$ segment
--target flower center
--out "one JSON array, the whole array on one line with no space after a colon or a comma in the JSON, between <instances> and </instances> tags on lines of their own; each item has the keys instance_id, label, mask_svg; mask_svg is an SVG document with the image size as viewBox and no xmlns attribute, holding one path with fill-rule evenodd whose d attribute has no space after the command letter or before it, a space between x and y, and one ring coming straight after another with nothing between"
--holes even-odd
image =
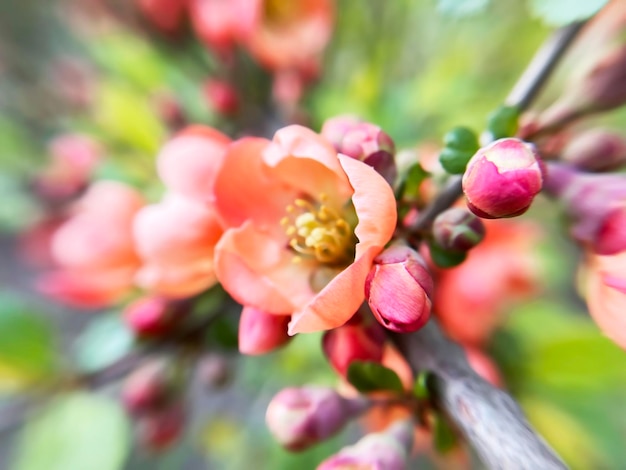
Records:
<instances>
[{"instance_id":1,"label":"flower center","mask_svg":"<svg viewBox=\"0 0 626 470\"><path fill-rule=\"evenodd\" d=\"M287 215L280 221L289 237L289 245L297 254L293 261L299 262L302 256L315 259L321 263L329 265L336 265L349 264L354 258L357 239L354 233L353 226L348 221L346 216L350 211L341 214L327 204L327 195L321 194L318 201L312 201L301 198L295 199L294 203L286 207Z\"/></svg>"}]
</instances>

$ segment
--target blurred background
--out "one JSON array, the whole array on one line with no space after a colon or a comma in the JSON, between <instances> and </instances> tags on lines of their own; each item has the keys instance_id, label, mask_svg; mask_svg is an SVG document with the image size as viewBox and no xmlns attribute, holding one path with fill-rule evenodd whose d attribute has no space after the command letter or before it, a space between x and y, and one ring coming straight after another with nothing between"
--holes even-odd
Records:
<instances>
[{"instance_id":1,"label":"blurred background","mask_svg":"<svg viewBox=\"0 0 626 470\"><path fill-rule=\"evenodd\" d=\"M67 208L93 179L125 181L154 201L163 191L153 163L159 148L175 132L190 123L210 124L233 138L247 134L269 136L284 123L299 122L318 130L325 119L340 114L355 114L382 127L394 140L404 159L436 154L444 133L457 124L483 130L486 116L501 103L538 47L554 28L548 19L560 15L565 6L541 17L531 6L542 2L421 0L336 0L331 40L313 70L300 70L296 77L275 70L240 46L228 55L203 39L197 20L175 11L154 16L148 2L101 0L0 0L0 468L13 470L218 469L308 469L362 434L357 422L335 439L298 455L282 451L265 429L264 414L269 398L284 386L310 383L332 385L339 381L320 352L320 335L300 335L281 351L258 357L240 357L232 351L233 324L225 325L217 340L206 347L206 367L196 367L188 392L188 425L180 442L162 453L147 452L135 443L131 423L117 399L124 370L83 383L76 377L90 377L132 352L135 341L119 318L119 308L85 312L53 301L36 290L38 276L51 266L46 240L66 215ZM564 234L557 205L543 198L521 219L531 233L516 248L502 247L500 258L513 248L533 261L524 295L499 299L497 326L480 348L503 385L517 398L533 424L573 468L622 469L626 458L626 355L597 331L576 291L579 252ZM575 47L536 106L538 110L555 98L568 74L582 60ZM418 468L464 468L463 459L431 460L428 442L416 460ZM591 128L601 126L624 132L626 111L620 109L584 123ZM498 273L475 265L471 282L489 284ZM461 299L468 280L459 275L450 291ZM225 368L223 384L211 376L215 360Z\"/></svg>"}]
</instances>

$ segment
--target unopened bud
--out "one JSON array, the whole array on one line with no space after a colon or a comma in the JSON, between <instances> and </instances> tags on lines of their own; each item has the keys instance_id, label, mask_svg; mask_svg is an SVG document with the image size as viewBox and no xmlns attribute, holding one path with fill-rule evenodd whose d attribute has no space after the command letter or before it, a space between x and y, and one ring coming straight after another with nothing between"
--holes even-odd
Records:
<instances>
[{"instance_id":1,"label":"unopened bud","mask_svg":"<svg viewBox=\"0 0 626 470\"><path fill-rule=\"evenodd\" d=\"M154 26L166 34L170 34L178 32L182 25L186 8L186 0L136 0L141 11L152 24Z\"/></svg>"},{"instance_id":2,"label":"unopened bud","mask_svg":"<svg viewBox=\"0 0 626 470\"><path fill-rule=\"evenodd\" d=\"M235 114L239 108L239 98L236 89L228 82L221 80L212 79L206 81L203 86L203 93L206 100L214 111L220 114L227 115Z\"/></svg>"},{"instance_id":3,"label":"unopened bud","mask_svg":"<svg viewBox=\"0 0 626 470\"><path fill-rule=\"evenodd\" d=\"M324 353L335 370L340 374L345 377L350 364L355 360L376 362L380 362L382 358L386 336L381 326L372 320L368 325L358 312L349 322L335 329L328 330L323 337L322 346Z\"/></svg>"},{"instance_id":4,"label":"unopened bud","mask_svg":"<svg viewBox=\"0 0 626 470\"><path fill-rule=\"evenodd\" d=\"M318 387L304 387L300 388L287 388L278 393L269 404L266 415L266 422L269 429L277 441L288 450L295 451L303 450L332 436L345 426L348 421L357 416L368 408L369 402L363 398L349 399L339 395L334 389Z\"/></svg>"},{"instance_id":5,"label":"unopened bud","mask_svg":"<svg viewBox=\"0 0 626 470\"><path fill-rule=\"evenodd\" d=\"M240 317L238 338L239 350L242 354L254 355L265 354L287 343L292 338L287 334L290 317L287 315L276 315L267 313L255 308L249 307L244 307Z\"/></svg>"},{"instance_id":6,"label":"unopened bud","mask_svg":"<svg viewBox=\"0 0 626 470\"><path fill-rule=\"evenodd\" d=\"M372 167L392 185L397 177L397 170L395 162L395 145L390 136L379 127L373 124L361 121L351 116L340 116L327 120L324 124L320 134L330 141L338 152L358 160L362 161Z\"/></svg>"},{"instance_id":7,"label":"unopened bud","mask_svg":"<svg viewBox=\"0 0 626 470\"><path fill-rule=\"evenodd\" d=\"M618 133L600 129L594 129L582 133L576 136L570 141L562 152L561 156L561 160L586 171L597 172L605 172L614 170L626 165L626 138Z\"/></svg>"},{"instance_id":8,"label":"unopened bud","mask_svg":"<svg viewBox=\"0 0 626 470\"><path fill-rule=\"evenodd\" d=\"M602 255L610 255L626 250L626 177L620 174L584 174L563 165L550 164L548 168L548 174L546 182L546 191L550 194L559 198L573 222L570 231L573 238L582 243L590 245L595 253Z\"/></svg>"},{"instance_id":9,"label":"unopened bud","mask_svg":"<svg viewBox=\"0 0 626 470\"><path fill-rule=\"evenodd\" d=\"M370 307L375 317L385 328L399 333L412 332L421 328L429 318L432 304L433 284L432 278L426 267L425 261L416 251L406 246L396 245L388 248L374 260L374 264L367 276L365 286L365 293Z\"/></svg>"},{"instance_id":10,"label":"unopened bud","mask_svg":"<svg viewBox=\"0 0 626 470\"><path fill-rule=\"evenodd\" d=\"M543 181L542 166L539 156L534 146L515 138L504 138L496 141L478 151L468 163L466 172L463 176L462 183L468 206L473 213L483 218L501 218L518 216L525 212L530 206L537 193L541 190Z\"/></svg>"},{"instance_id":11,"label":"unopened bud","mask_svg":"<svg viewBox=\"0 0 626 470\"><path fill-rule=\"evenodd\" d=\"M344 448L335 455L318 465L317 470L341 470L364 469L405 470L414 439L414 426L411 420L397 422L383 432L368 434L355 444Z\"/></svg>"},{"instance_id":12,"label":"unopened bud","mask_svg":"<svg viewBox=\"0 0 626 470\"><path fill-rule=\"evenodd\" d=\"M125 381L122 387L121 394L121 400L129 414L135 416L143 414L159 408L171 398L173 390L172 376L166 362L157 360L143 365L132 373Z\"/></svg>"},{"instance_id":13,"label":"unopened bud","mask_svg":"<svg viewBox=\"0 0 626 470\"><path fill-rule=\"evenodd\" d=\"M125 322L138 338L154 338L161 337L171 332L174 327L178 322L180 314L166 299L159 297L147 297L138 300L132 303L125 308L123 317Z\"/></svg>"},{"instance_id":14,"label":"unopened bud","mask_svg":"<svg viewBox=\"0 0 626 470\"><path fill-rule=\"evenodd\" d=\"M178 440L181 436L183 432L186 419L184 407L181 403L174 403L164 408L152 411L148 414L142 416L137 420L135 431L138 442L140 446L152 452L157 452L164 451Z\"/></svg>"},{"instance_id":15,"label":"unopened bud","mask_svg":"<svg viewBox=\"0 0 626 470\"><path fill-rule=\"evenodd\" d=\"M461 252L468 251L483 240L485 233L485 228L481 219L465 209L459 208L452 208L443 212L434 220L432 229L434 238L438 245L447 250Z\"/></svg>"},{"instance_id":16,"label":"unopened bud","mask_svg":"<svg viewBox=\"0 0 626 470\"><path fill-rule=\"evenodd\" d=\"M214 354L210 354L205 357L203 357L197 369L197 375L202 384L209 389L220 388L225 386L230 383L233 377L232 366L227 358L221 355Z\"/></svg>"}]
</instances>

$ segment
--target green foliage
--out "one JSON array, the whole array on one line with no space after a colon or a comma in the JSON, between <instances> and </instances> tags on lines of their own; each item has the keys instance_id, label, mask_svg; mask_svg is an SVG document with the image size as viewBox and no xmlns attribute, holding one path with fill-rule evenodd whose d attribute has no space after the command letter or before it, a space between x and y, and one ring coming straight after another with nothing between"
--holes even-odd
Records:
<instances>
[{"instance_id":1,"label":"green foliage","mask_svg":"<svg viewBox=\"0 0 626 470\"><path fill-rule=\"evenodd\" d=\"M569 0L528 0L529 7L532 13L546 23L552 26L562 26L575 21L585 20L599 11L604 5L608 3L608 0L579 0L575 1Z\"/></svg>"},{"instance_id":2,"label":"green foliage","mask_svg":"<svg viewBox=\"0 0 626 470\"><path fill-rule=\"evenodd\" d=\"M50 324L45 318L34 312L30 306L7 294L0 292L0 386L18 386L42 381L50 377L56 369L55 338L53 330Z\"/></svg>"},{"instance_id":3,"label":"green foliage","mask_svg":"<svg viewBox=\"0 0 626 470\"><path fill-rule=\"evenodd\" d=\"M131 351L134 341L133 335L116 312L108 314L102 314L94 318L78 337L74 344L74 351L78 368L84 372L93 372L108 366L123 357Z\"/></svg>"},{"instance_id":4,"label":"green foliage","mask_svg":"<svg viewBox=\"0 0 626 470\"><path fill-rule=\"evenodd\" d=\"M15 464L11 470L117 470L122 468L129 450L130 438L129 427L125 414L119 405L112 400L104 397L85 393L74 393L54 399L34 416L26 425L21 437L21 441Z\"/></svg>"},{"instance_id":5,"label":"green foliage","mask_svg":"<svg viewBox=\"0 0 626 470\"><path fill-rule=\"evenodd\" d=\"M358 390L363 393L367 393L377 391L390 391L402 394L404 390L401 381L396 372L378 363L361 361L353 361L350 365L348 370L347 377L348 381Z\"/></svg>"},{"instance_id":6,"label":"green foliage","mask_svg":"<svg viewBox=\"0 0 626 470\"><path fill-rule=\"evenodd\" d=\"M484 12L490 4L490 0L438 0L437 5L437 10L444 14L456 17L460 17L479 14Z\"/></svg>"},{"instance_id":7,"label":"green foliage","mask_svg":"<svg viewBox=\"0 0 626 470\"><path fill-rule=\"evenodd\" d=\"M414 200L419 199L419 190L421 183L431 175L423 168L420 163L413 163L400 178L401 183L397 192L402 195L403 198L410 200Z\"/></svg>"},{"instance_id":8,"label":"green foliage","mask_svg":"<svg viewBox=\"0 0 626 470\"><path fill-rule=\"evenodd\" d=\"M445 453L453 449L457 442L457 438L453 430L448 422L442 415L436 413L433 428L433 441L435 449L440 453Z\"/></svg>"},{"instance_id":9,"label":"green foliage","mask_svg":"<svg viewBox=\"0 0 626 470\"><path fill-rule=\"evenodd\" d=\"M413 395L419 399L426 400L430 398L430 392L428 384L430 373L427 371L421 371L416 378L413 387Z\"/></svg>"},{"instance_id":10,"label":"green foliage","mask_svg":"<svg viewBox=\"0 0 626 470\"><path fill-rule=\"evenodd\" d=\"M520 114L519 110L515 107L507 106L501 106L490 114L487 121L487 129L493 140L512 136L516 134L518 127L518 122Z\"/></svg>"},{"instance_id":11,"label":"green foliage","mask_svg":"<svg viewBox=\"0 0 626 470\"><path fill-rule=\"evenodd\" d=\"M465 127L456 127L444 135L444 148L439 156L439 160L444 169L449 173L454 174L460 174L464 173L468 162L478 149L479 145L478 139L475 133L471 130Z\"/></svg>"},{"instance_id":12,"label":"green foliage","mask_svg":"<svg viewBox=\"0 0 626 470\"><path fill-rule=\"evenodd\" d=\"M466 259L467 255L465 252L458 252L446 250L444 249L432 240L431 239L428 243L430 255L433 262L440 268L450 268L458 265Z\"/></svg>"}]
</instances>

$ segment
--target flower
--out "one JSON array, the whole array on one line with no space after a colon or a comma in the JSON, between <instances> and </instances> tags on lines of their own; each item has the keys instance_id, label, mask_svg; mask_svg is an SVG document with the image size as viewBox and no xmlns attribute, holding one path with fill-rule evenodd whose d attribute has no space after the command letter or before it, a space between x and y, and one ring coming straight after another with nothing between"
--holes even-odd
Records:
<instances>
[{"instance_id":1,"label":"flower","mask_svg":"<svg viewBox=\"0 0 626 470\"><path fill-rule=\"evenodd\" d=\"M74 214L60 226L52 237L51 245L53 258L59 268L44 275L39 282L39 288L45 293L73 306L92 308L102 307L118 300L131 289L134 275L140 264L132 238L132 222L135 215L143 205L143 199L134 189L121 183L110 181L102 181L93 185L76 205Z\"/></svg>"},{"instance_id":2,"label":"flower","mask_svg":"<svg viewBox=\"0 0 626 470\"><path fill-rule=\"evenodd\" d=\"M330 329L344 324L357 310L365 298L364 285L373 261L393 235L397 217L393 191L386 181L368 165L337 153L329 142L309 129L294 125L279 130L271 142L258 138L244 138L230 146L222 168L215 181L215 203L218 211L228 228L216 246L215 265L218 278L224 287L238 303L276 314L292 313L289 334Z\"/></svg>"},{"instance_id":3,"label":"flower","mask_svg":"<svg viewBox=\"0 0 626 470\"><path fill-rule=\"evenodd\" d=\"M626 251L610 256L601 256L589 253L586 262L586 296L589 312L604 334L621 347L626 350Z\"/></svg>"},{"instance_id":4,"label":"flower","mask_svg":"<svg viewBox=\"0 0 626 470\"><path fill-rule=\"evenodd\" d=\"M290 318L286 316L268 314L260 310L250 307L244 307L242 310L238 332L238 342L239 350L242 354L255 355L267 353L287 343L291 338L287 333L287 326Z\"/></svg>"},{"instance_id":5,"label":"flower","mask_svg":"<svg viewBox=\"0 0 626 470\"><path fill-rule=\"evenodd\" d=\"M536 194L541 190L543 180L541 163L534 146L515 138L505 138L496 141L480 149L470 160L467 165L467 169L462 178L462 183L468 206L473 213L484 218L501 218L518 216L525 212L530 206Z\"/></svg>"}]
</instances>

